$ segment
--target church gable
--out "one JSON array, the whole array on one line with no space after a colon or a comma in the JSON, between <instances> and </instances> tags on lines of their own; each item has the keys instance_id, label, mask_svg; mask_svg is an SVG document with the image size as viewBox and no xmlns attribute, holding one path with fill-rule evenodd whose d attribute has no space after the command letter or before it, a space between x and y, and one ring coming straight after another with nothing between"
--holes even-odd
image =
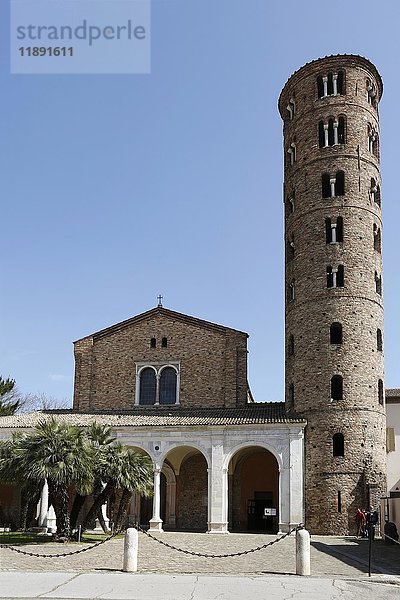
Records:
<instances>
[{"instance_id":1,"label":"church gable","mask_svg":"<svg viewBox=\"0 0 400 600\"><path fill-rule=\"evenodd\" d=\"M244 405L247 401L247 334L159 307L77 341L74 345L75 365L74 409L79 411L130 410L136 406L197 407L208 406L223 407Z\"/></svg>"}]
</instances>

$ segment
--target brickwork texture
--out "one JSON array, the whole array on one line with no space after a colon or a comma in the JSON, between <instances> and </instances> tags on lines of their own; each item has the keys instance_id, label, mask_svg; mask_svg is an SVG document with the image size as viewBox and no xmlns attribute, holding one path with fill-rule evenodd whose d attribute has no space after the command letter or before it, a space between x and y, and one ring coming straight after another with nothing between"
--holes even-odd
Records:
<instances>
[{"instance_id":1,"label":"brickwork texture","mask_svg":"<svg viewBox=\"0 0 400 600\"><path fill-rule=\"evenodd\" d=\"M372 152L368 137L371 130L379 134L378 104L382 94L382 81L374 65L360 56L338 55L313 61L294 73L283 88L279 101L279 110L284 123L284 144L285 160L284 183L286 260L286 403L288 410L306 417L305 455L306 523L313 534L354 534L356 510L374 503L386 492L385 407L379 400L379 381L384 379L383 351L377 347L377 329L383 330L383 297L376 291L375 274L382 276L382 254L374 245L374 229L382 231L381 208L371 184L371 178L380 186L378 137ZM345 126L344 137L335 145L321 147L319 123L329 124L343 116ZM344 194L323 198L322 176L327 173L332 179L338 171L344 171ZM331 84L328 96L318 97L318 77L331 77L340 72L344 75L341 93L333 94ZM343 218L343 241L327 244L326 219L336 224L338 216ZM344 267L344 282L340 287L328 288L327 268ZM331 379L335 374L344 378L342 399L332 400ZM331 343L330 327L333 322L342 324L342 343ZM343 434L344 450L334 457L333 437L337 433ZM294 164L289 165L288 150L293 143L296 152ZM296 108L292 116L287 108L290 101ZM368 98L368 88L373 88L372 103ZM290 285L294 282L294 300L290 295ZM289 203L289 198L294 198L294 211Z\"/></svg>"},{"instance_id":2,"label":"brickwork texture","mask_svg":"<svg viewBox=\"0 0 400 600\"><path fill-rule=\"evenodd\" d=\"M111 410L128 410L134 408L136 392L136 372L138 364L158 365L178 362L180 371L179 402L183 408L207 406L224 407L243 406L247 401L247 334L242 332L216 325L159 307L139 316L77 341L74 345L75 365L74 409L80 412ZM156 339L156 348L151 347L151 338ZM167 339L167 347L162 347L162 338Z\"/></svg>"}]
</instances>

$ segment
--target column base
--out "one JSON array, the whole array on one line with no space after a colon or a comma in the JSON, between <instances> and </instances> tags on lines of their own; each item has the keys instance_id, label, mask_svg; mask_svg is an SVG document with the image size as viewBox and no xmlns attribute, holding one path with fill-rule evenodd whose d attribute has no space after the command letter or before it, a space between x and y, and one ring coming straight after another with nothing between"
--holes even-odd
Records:
<instances>
[{"instance_id":1,"label":"column base","mask_svg":"<svg viewBox=\"0 0 400 600\"><path fill-rule=\"evenodd\" d=\"M162 526L163 522L161 519L152 519L148 522L150 526L148 531L153 532L163 532Z\"/></svg>"},{"instance_id":2,"label":"column base","mask_svg":"<svg viewBox=\"0 0 400 600\"><path fill-rule=\"evenodd\" d=\"M228 523L226 522L208 522L208 529L207 533L212 534L216 533L217 534L229 534L228 527Z\"/></svg>"},{"instance_id":3,"label":"column base","mask_svg":"<svg viewBox=\"0 0 400 600\"><path fill-rule=\"evenodd\" d=\"M281 523L283 522L279 523L279 533L287 533L293 529L293 528L297 527L300 523Z\"/></svg>"}]
</instances>

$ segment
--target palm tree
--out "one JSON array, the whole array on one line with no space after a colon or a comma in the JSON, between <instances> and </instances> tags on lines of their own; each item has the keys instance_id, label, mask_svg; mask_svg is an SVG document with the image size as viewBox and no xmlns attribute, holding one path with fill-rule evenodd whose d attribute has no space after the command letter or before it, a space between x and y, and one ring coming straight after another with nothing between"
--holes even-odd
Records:
<instances>
[{"instance_id":1,"label":"palm tree","mask_svg":"<svg viewBox=\"0 0 400 600\"><path fill-rule=\"evenodd\" d=\"M122 489L123 490L115 520L115 529L120 530L123 526L126 517L128 506L134 492L138 492L143 496L148 497L152 495L153 491L153 472L151 460L147 455L141 455L135 452L131 451L127 448L127 451L122 459L125 464L126 474L126 480ZM140 481L140 486L137 485L137 481Z\"/></svg>"},{"instance_id":2,"label":"palm tree","mask_svg":"<svg viewBox=\"0 0 400 600\"><path fill-rule=\"evenodd\" d=\"M122 495L120 505L121 508L118 512L117 519L121 525L127 509L130 497L136 491L143 495L147 496L151 495L153 486L152 465L151 461L147 455L142 455L131 451L117 442L104 448L100 455L100 459L97 468L98 473L101 480L105 486L100 494L96 498L83 523L84 528L87 528L96 517L102 506L118 490L122 490Z\"/></svg>"},{"instance_id":3,"label":"palm tree","mask_svg":"<svg viewBox=\"0 0 400 600\"><path fill-rule=\"evenodd\" d=\"M13 457L9 466L14 467L15 480L35 483L41 488L47 478L49 489L49 495L55 511L57 520L57 535L70 538L70 518L69 509L70 493L73 486L79 494L84 495L90 493L93 487L93 448L83 431L75 427L63 424L52 419L38 424L33 433L21 436L14 440Z\"/></svg>"},{"instance_id":4,"label":"palm tree","mask_svg":"<svg viewBox=\"0 0 400 600\"><path fill-rule=\"evenodd\" d=\"M100 460L100 454L105 448L115 442L115 437L113 436L111 427L93 422L87 429L85 433L89 441L93 448L94 454L94 460L97 465ZM75 497L70 516L71 522L71 529L75 529L77 524L80 512L86 500L87 495L77 493ZM101 492L103 488L103 484L96 468L94 476L93 491L92 493L94 501ZM99 520L102 527L105 533L108 532L101 509L101 508L96 516Z\"/></svg>"}]
</instances>

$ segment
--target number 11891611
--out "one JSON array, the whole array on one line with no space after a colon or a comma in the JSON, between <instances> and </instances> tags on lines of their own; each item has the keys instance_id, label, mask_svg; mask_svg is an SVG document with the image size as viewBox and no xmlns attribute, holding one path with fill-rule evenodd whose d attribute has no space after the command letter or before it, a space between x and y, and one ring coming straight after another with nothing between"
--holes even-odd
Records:
<instances>
[{"instance_id":1,"label":"number 11891611","mask_svg":"<svg viewBox=\"0 0 400 600\"><path fill-rule=\"evenodd\" d=\"M53 56L56 57L72 57L74 54L74 47L20 47L19 50L20 56L25 57Z\"/></svg>"}]
</instances>

